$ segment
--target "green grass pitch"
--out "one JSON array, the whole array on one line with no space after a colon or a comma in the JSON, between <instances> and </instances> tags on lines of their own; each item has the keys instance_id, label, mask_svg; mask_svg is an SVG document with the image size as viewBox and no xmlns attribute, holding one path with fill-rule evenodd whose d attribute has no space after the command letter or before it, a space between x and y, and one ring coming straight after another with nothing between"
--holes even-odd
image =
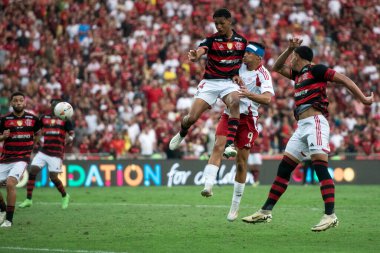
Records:
<instances>
[{"instance_id":1,"label":"green grass pitch","mask_svg":"<svg viewBox=\"0 0 380 253\"><path fill-rule=\"evenodd\" d=\"M9 229L0 229L0 252L8 253L19 252L105 253L116 252L227 252L308 252L380 252L380 186L360 186L336 185L336 213L340 221L339 226L320 233L312 233L309 229L319 221L323 213L323 204L318 186L300 186L290 185L287 191L274 209L272 222L267 224L248 224L241 222L240 218L256 211L265 201L270 185L264 185L254 188L247 184L242 201L238 220L229 223L226 219L229 209L232 193L232 186L214 187L214 197L206 199L200 196L201 187L152 187L72 188L67 189L71 196L71 203L67 210L60 210L60 197L56 189L38 188L34 191L34 205L26 209L16 208L13 227ZM25 189L18 189L18 204L25 198Z\"/></svg>"}]
</instances>

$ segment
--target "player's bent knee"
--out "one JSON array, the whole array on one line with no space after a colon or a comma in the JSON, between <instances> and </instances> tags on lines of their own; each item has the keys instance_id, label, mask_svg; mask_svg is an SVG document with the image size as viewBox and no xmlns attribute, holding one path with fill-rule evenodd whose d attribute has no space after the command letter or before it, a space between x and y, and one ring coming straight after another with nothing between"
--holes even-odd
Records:
<instances>
[{"instance_id":1,"label":"player's bent knee","mask_svg":"<svg viewBox=\"0 0 380 253\"><path fill-rule=\"evenodd\" d=\"M41 168L37 166L33 165L30 167L30 169L29 173L33 175L36 175L40 172Z\"/></svg>"},{"instance_id":2,"label":"player's bent knee","mask_svg":"<svg viewBox=\"0 0 380 253\"><path fill-rule=\"evenodd\" d=\"M8 176L6 183L6 187L7 189L11 189L15 188L18 182L18 180L14 177L10 176L9 178Z\"/></svg>"},{"instance_id":3,"label":"player's bent knee","mask_svg":"<svg viewBox=\"0 0 380 253\"><path fill-rule=\"evenodd\" d=\"M58 173L50 172L49 175L50 179L55 180L53 179L58 179Z\"/></svg>"}]
</instances>

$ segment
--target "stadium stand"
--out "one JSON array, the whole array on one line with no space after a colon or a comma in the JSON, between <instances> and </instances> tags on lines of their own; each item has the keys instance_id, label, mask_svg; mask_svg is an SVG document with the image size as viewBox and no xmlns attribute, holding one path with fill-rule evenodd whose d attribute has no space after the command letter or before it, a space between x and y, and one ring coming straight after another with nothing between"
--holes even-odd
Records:
<instances>
[{"instance_id":1,"label":"stadium stand","mask_svg":"<svg viewBox=\"0 0 380 253\"><path fill-rule=\"evenodd\" d=\"M204 61L199 63L189 63L187 59L188 50L195 47L205 36L215 32L211 16L212 12L226 3L219 0L153 0L149 1L143 0L36 0L24 1L0 0L0 107L2 114L7 111L7 100L12 92L20 89L28 95L28 109L37 114L48 112L50 98L62 97L75 107L76 142L66 152L79 155L98 153L111 154L119 158L152 157L203 157L209 152L214 132L214 125L223 107L220 103L203 116L191 130L182 148L177 152L168 151L168 143L172 135L178 131L179 121L189 107L198 82L202 78ZM367 155L380 152L380 77L379 73L380 55L380 5L378 1L346 0L315 1L307 0L285 1L255 0L231 0L224 6L232 11L235 21L235 29L251 40L266 43L265 63L269 69L291 35L302 37L305 45L310 45L315 51L315 61L328 65L350 77L365 91L375 93L375 103L370 107L363 106L337 85L331 83L328 93L330 104L331 145L334 154L354 153ZM276 96L270 107L261 107L260 123L263 137L263 153L276 154L283 151L287 136L294 130L292 83L272 72Z\"/></svg>"}]
</instances>

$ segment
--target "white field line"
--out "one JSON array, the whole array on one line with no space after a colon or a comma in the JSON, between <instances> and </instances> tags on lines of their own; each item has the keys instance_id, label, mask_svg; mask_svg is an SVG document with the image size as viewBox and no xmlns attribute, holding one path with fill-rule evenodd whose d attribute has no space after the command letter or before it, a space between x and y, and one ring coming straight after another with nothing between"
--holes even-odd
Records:
<instances>
[{"instance_id":1,"label":"white field line","mask_svg":"<svg viewBox=\"0 0 380 253\"><path fill-rule=\"evenodd\" d=\"M169 204L161 203L163 204L151 203L120 203L114 202L116 203L106 203L107 205L116 206L128 206L149 207L169 207L167 208L178 207L191 208L195 207L200 208L228 208L231 206L225 205L201 205L181 204ZM75 202L70 202L69 206L70 205L77 206L103 206L106 204L102 203L95 203ZM62 203L58 202L35 202L34 205L59 205Z\"/></svg>"},{"instance_id":2,"label":"white field line","mask_svg":"<svg viewBox=\"0 0 380 253\"><path fill-rule=\"evenodd\" d=\"M95 251L89 250L79 250L61 249L41 248L35 248L15 247L1 247L0 245L0 250L7 250L6 252L14 251L29 252L27 251L38 252L53 252L72 253L128 253L126 252L121 252L107 251L93 250Z\"/></svg>"},{"instance_id":3,"label":"white field line","mask_svg":"<svg viewBox=\"0 0 380 253\"><path fill-rule=\"evenodd\" d=\"M178 204L172 203L174 204L156 203L125 203L115 202L113 203L107 203L107 205L112 206L120 206L151 207L174 208L214 208L229 209L231 205L208 205L200 204L196 205L188 204ZM104 206L104 203L97 203L75 202L70 202L69 206ZM309 208L305 205L301 205L297 206L292 204L292 207L281 207L281 209L290 209L294 210L295 209L304 208L313 211L319 211L322 209L316 208ZM60 205L60 202L34 202L33 205ZM240 205L240 209L253 208L253 209L258 208L258 206L252 205Z\"/></svg>"}]
</instances>

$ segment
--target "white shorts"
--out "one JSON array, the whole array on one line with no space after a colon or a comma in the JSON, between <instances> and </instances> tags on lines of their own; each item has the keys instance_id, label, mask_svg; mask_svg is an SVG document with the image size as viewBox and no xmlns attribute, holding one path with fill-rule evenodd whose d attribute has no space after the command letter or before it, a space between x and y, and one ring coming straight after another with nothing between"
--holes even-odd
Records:
<instances>
[{"instance_id":1,"label":"white shorts","mask_svg":"<svg viewBox=\"0 0 380 253\"><path fill-rule=\"evenodd\" d=\"M329 142L330 128L327 119L322 115L316 115L298 121L298 126L296 130L288 142L286 147L285 152L289 153L300 161L311 155L316 154L328 154L330 151Z\"/></svg>"},{"instance_id":2,"label":"white shorts","mask_svg":"<svg viewBox=\"0 0 380 253\"><path fill-rule=\"evenodd\" d=\"M50 173L51 172L61 173L62 171L61 167L62 163L62 159L58 157L50 156L47 155L41 152L38 152L34 158L31 164L33 166L37 166L42 169L46 164L48 169Z\"/></svg>"},{"instance_id":3,"label":"white shorts","mask_svg":"<svg viewBox=\"0 0 380 253\"><path fill-rule=\"evenodd\" d=\"M195 94L194 98L199 98L203 100L209 104L209 105L213 105L216 101L218 98L222 98L227 95L235 91L239 91L239 86L231 80L229 79L202 79L198 85L196 94Z\"/></svg>"},{"instance_id":4,"label":"white shorts","mask_svg":"<svg viewBox=\"0 0 380 253\"><path fill-rule=\"evenodd\" d=\"M18 161L20 162L8 163L4 163L0 164L0 184L6 181L8 177L13 177L17 179L17 183L18 182L22 179L24 172L27 167L27 162L23 161Z\"/></svg>"},{"instance_id":5,"label":"white shorts","mask_svg":"<svg viewBox=\"0 0 380 253\"><path fill-rule=\"evenodd\" d=\"M262 165L262 155L259 153L250 153L248 159L248 165Z\"/></svg>"}]
</instances>

